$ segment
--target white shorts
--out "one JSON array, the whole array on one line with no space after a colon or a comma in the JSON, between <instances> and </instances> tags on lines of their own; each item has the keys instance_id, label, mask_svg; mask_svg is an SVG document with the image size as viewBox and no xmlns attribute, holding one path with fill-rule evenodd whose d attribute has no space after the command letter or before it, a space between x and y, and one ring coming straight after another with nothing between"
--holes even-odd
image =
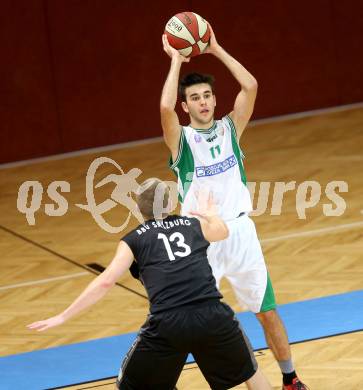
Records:
<instances>
[{"instance_id":1,"label":"white shorts","mask_svg":"<svg viewBox=\"0 0 363 390\"><path fill-rule=\"evenodd\" d=\"M208 257L218 288L222 277L226 277L230 283L235 293L238 302L242 309L248 309L255 313L268 311L274 309L276 305L273 290L264 259L260 243L257 236L254 222L246 214L235 219L226 222L229 229L229 237L225 240L211 243L208 252Z\"/></svg>"}]
</instances>

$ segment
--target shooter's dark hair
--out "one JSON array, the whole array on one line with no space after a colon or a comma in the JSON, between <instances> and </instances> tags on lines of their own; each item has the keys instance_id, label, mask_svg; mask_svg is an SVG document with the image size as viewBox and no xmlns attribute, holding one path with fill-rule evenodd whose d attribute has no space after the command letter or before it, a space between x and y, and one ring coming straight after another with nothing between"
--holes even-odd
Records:
<instances>
[{"instance_id":1,"label":"shooter's dark hair","mask_svg":"<svg viewBox=\"0 0 363 390\"><path fill-rule=\"evenodd\" d=\"M178 87L179 96L182 101L186 101L186 96L185 92L186 88L196 84L206 83L209 84L212 90L212 93L214 93L214 77L211 75L196 73L191 73L182 77L179 82L179 89Z\"/></svg>"}]
</instances>

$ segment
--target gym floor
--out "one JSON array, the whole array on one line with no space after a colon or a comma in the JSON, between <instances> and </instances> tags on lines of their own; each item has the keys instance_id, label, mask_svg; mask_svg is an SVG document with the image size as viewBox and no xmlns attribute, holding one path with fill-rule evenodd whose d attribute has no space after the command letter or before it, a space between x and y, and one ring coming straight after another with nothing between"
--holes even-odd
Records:
<instances>
[{"instance_id":1,"label":"gym floor","mask_svg":"<svg viewBox=\"0 0 363 390\"><path fill-rule=\"evenodd\" d=\"M143 287L128 274L121 278L118 285L99 304L62 326L43 333L29 332L24 325L53 315L63 310L97 274L97 269L107 266L122 235L138 225L133 216L122 233L107 233L96 223L91 214L75 205L86 204L86 176L89 166L97 157L104 156L114 160L127 172L134 167L142 170L138 181L151 177L175 181L173 174L167 169L168 151L161 139L148 142L95 152L89 152L19 164L0 166L1 199L0 248L1 253L0 294L1 299L0 354L5 357L16 354L137 331L143 322L148 311L148 305ZM241 146L246 156L245 164L248 181L258 183L271 182L270 191L266 210L254 218L274 287L278 303L283 304L334 295L363 289L363 186L362 182L363 162L363 107L348 108L253 123L242 137ZM348 333L291 345L297 372L311 389L338 389L361 390L363 381L363 331ZM22 183L30 180L39 182L44 190L40 208L34 215L35 225L29 225L25 215L17 209L18 191ZM69 182L71 190L62 194L67 200L68 208L65 214L59 217L46 215L45 204L53 202L45 190L55 180ZM185 366L178 383L178 389L208 389L207 385L195 363ZM281 378L278 367L268 349L256 352L256 358L276 390L281 388ZM297 186L284 194L280 216L271 207L275 182L294 182ZM315 203L307 196L305 205L316 203L313 207L306 207L304 216L304 200L297 195L304 183L313 181L321 185L321 197ZM126 222L128 210L119 204L102 215L111 226L119 226ZM326 195L328 186L333 180L347 183L347 192L337 192L343 200L335 203ZM94 382L68 387L70 389L114 389L114 378ZM224 280L221 290L225 299L236 311L240 311L228 283ZM114 186L110 183L95 190L97 204L109 198ZM97 172L95 183L112 173L119 173L113 164L103 164ZM346 207L340 216L325 216L323 204L342 207L343 202ZM32 372L25 372L19 383L25 379L31 384ZM254 204L257 208L258 193L256 189ZM350 318L339 318L343 325ZM312 321L302 315L301 322ZM335 307L326 307L330 312Z\"/></svg>"}]
</instances>

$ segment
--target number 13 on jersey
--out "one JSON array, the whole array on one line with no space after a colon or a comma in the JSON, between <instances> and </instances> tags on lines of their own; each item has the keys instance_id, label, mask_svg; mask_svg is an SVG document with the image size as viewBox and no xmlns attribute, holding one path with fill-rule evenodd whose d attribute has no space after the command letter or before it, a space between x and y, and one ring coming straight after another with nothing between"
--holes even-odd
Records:
<instances>
[{"instance_id":1,"label":"number 13 on jersey","mask_svg":"<svg viewBox=\"0 0 363 390\"><path fill-rule=\"evenodd\" d=\"M166 250L170 261L176 260L175 256L181 257L185 257L189 255L191 253L191 249L190 246L185 243L185 239L183 235L179 232L175 232L168 238L165 234L161 233L158 234L158 239L162 239ZM183 249L183 251L179 251L173 252L170 245L169 241L173 242L177 239L176 244L179 248Z\"/></svg>"}]
</instances>

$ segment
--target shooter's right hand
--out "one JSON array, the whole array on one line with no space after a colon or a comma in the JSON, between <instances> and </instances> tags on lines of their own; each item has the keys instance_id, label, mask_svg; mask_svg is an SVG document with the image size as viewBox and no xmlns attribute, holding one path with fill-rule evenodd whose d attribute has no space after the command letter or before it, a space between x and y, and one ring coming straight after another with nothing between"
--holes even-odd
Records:
<instances>
[{"instance_id":1,"label":"shooter's right hand","mask_svg":"<svg viewBox=\"0 0 363 390\"><path fill-rule=\"evenodd\" d=\"M179 51L172 47L168 41L167 36L166 34L163 34L162 37L163 48L164 50L171 59L175 59L174 58L181 62L189 62L190 60L190 58L182 56L179 52Z\"/></svg>"}]
</instances>

